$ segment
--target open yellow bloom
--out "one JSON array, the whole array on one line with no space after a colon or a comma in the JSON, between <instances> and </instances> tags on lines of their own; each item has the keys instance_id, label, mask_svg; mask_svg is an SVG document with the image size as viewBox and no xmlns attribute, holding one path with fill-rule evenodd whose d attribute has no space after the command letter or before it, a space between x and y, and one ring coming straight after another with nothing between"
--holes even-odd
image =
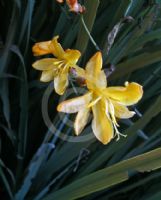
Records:
<instances>
[{"instance_id":1,"label":"open yellow bloom","mask_svg":"<svg viewBox=\"0 0 161 200\"><path fill-rule=\"evenodd\" d=\"M58 41L58 36L56 36L50 41L42 42L38 43L33 46L33 51L34 55L39 55L52 54L56 57L54 58L45 58L34 62L32 66L36 69L42 71L42 74L40 80L43 82L48 82L54 80L54 84L55 90L59 95L63 94L68 85L68 75L70 68L79 68L76 64L81 54L78 50L74 50L70 49L64 50Z\"/></svg>"},{"instance_id":2,"label":"open yellow bloom","mask_svg":"<svg viewBox=\"0 0 161 200\"><path fill-rule=\"evenodd\" d=\"M76 135L79 135L84 128L87 123L89 115L92 110L93 116L92 125L92 129L94 133L98 140L102 142L103 144L107 144L116 134L119 140L120 135L122 135L117 128L119 126L117 122L117 118L123 118L121 119L131 118L136 112L129 111L127 107L136 103L140 100L143 94L142 86L134 82L130 83L126 82L124 87L107 87L107 82L105 73L101 70L102 68L102 56L100 52L97 52L88 62L86 66L86 71L85 69L87 87L89 91L85 95L65 101L59 104L57 108L58 111L68 113L74 113L78 112L74 125Z\"/></svg>"}]
</instances>

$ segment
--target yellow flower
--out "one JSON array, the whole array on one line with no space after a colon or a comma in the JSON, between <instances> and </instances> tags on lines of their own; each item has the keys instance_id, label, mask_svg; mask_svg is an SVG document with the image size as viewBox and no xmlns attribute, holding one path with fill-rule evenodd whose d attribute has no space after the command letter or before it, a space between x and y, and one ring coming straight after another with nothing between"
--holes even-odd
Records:
<instances>
[{"instance_id":1,"label":"yellow flower","mask_svg":"<svg viewBox=\"0 0 161 200\"><path fill-rule=\"evenodd\" d=\"M52 40L49 41L41 42L35 44L32 48L32 49L34 56L39 56L49 54L53 54L54 50L55 52L54 46Z\"/></svg>"},{"instance_id":2,"label":"yellow flower","mask_svg":"<svg viewBox=\"0 0 161 200\"><path fill-rule=\"evenodd\" d=\"M48 82L54 80L54 84L55 90L59 95L62 95L65 91L68 85L68 75L70 68L74 68L78 69L79 68L76 64L81 54L78 50L74 50L70 49L64 50L58 41L58 36L56 36L50 41L42 42L38 43L33 46L33 51L34 55L39 55L52 54L56 57L54 58L45 58L34 62L32 66L36 69L42 71L42 74L40 80L43 82Z\"/></svg>"},{"instance_id":3,"label":"yellow flower","mask_svg":"<svg viewBox=\"0 0 161 200\"><path fill-rule=\"evenodd\" d=\"M103 144L107 144L117 134L119 140L120 135L122 135L117 128L119 126L117 122L117 118L123 118L121 119L131 118L136 112L129 111L127 107L136 103L140 100L143 94L142 86L134 82L130 83L126 82L124 87L107 87L107 82L105 74L102 70L102 57L100 52L97 52L88 62L86 66L86 82L89 92L82 96L65 101L59 104L57 108L58 111L68 113L74 113L78 112L75 120L74 127L76 135L79 135L84 128L87 123L89 115L92 110L93 116L92 125L92 129L97 139L103 143Z\"/></svg>"}]
</instances>

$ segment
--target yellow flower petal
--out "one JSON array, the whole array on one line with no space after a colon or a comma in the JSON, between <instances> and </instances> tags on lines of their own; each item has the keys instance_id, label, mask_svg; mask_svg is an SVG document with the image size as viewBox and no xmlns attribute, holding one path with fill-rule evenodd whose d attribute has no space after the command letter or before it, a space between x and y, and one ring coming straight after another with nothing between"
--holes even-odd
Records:
<instances>
[{"instance_id":1,"label":"yellow flower petal","mask_svg":"<svg viewBox=\"0 0 161 200\"><path fill-rule=\"evenodd\" d=\"M111 120L107 117L104 106L102 102L103 101L100 101L92 107L93 116L94 116L92 123L92 129L94 133L98 140L105 144L109 143L114 136L113 126Z\"/></svg>"},{"instance_id":2,"label":"yellow flower petal","mask_svg":"<svg viewBox=\"0 0 161 200\"><path fill-rule=\"evenodd\" d=\"M57 94L62 95L65 91L68 85L68 68L64 68L54 79L54 87Z\"/></svg>"},{"instance_id":3,"label":"yellow flower petal","mask_svg":"<svg viewBox=\"0 0 161 200\"><path fill-rule=\"evenodd\" d=\"M84 69L76 65L75 64L74 69L76 70L75 74L76 73L75 75L78 77L86 78L85 77L86 73Z\"/></svg>"},{"instance_id":4,"label":"yellow flower petal","mask_svg":"<svg viewBox=\"0 0 161 200\"><path fill-rule=\"evenodd\" d=\"M80 110L77 115L75 120L74 127L76 135L79 135L82 131L86 125L87 124L90 113L90 109L86 108L84 108Z\"/></svg>"},{"instance_id":5,"label":"yellow flower petal","mask_svg":"<svg viewBox=\"0 0 161 200\"><path fill-rule=\"evenodd\" d=\"M67 49L65 52L64 56L63 56L65 60L66 58L67 62L69 62L72 68L72 64L74 68L74 66L77 62L81 55L81 53L77 50Z\"/></svg>"},{"instance_id":6,"label":"yellow flower petal","mask_svg":"<svg viewBox=\"0 0 161 200\"><path fill-rule=\"evenodd\" d=\"M44 42L40 42L35 44L32 48L32 49L34 56L39 56L48 54L52 53L51 46L51 41L46 41Z\"/></svg>"},{"instance_id":7,"label":"yellow flower petal","mask_svg":"<svg viewBox=\"0 0 161 200\"><path fill-rule=\"evenodd\" d=\"M65 52L62 47L60 43L58 43L58 40L59 36L56 36L52 39L51 44L52 42L52 46L51 46L54 56L58 58L63 58L63 56L65 53Z\"/></svg>"},{"instance_id":8,"label":"yellow flower petal","mask_svg":"<svg viewBox=\"0 0 161 200\"><path fill-rule=\"evenodd\" d=\"M135 104L142 98L143 92L142 86L134 82L130 83L126 82L125 85L125 87L109 87L103 91L106 93L104 93L107 98L111 98L112 99L119 102L120 104L128 106L131 105Z\"/></svg>"},{"instance_id":9,"label":"yellow flower petal","mask_svg":"<svg viewBox=\"0 0 161 200\"><path fill-rule=\"evenodd\" d=\"M127 107L118 103L114 101L112 101L113 107L114 105L115 115L116 117L122 119L127 119L133 117L135 114L135 112L131 111L129 111Z\"/></svg>"},{"instance_id":10,"label":"yellow flower petal","mask_svg":"<svg viewBox=\"0 0 161 200\"><path fill-rule=\"evenodd\" d=\"M56 63L57 59L53 58L44 58L46 59L41 59L37 61L32 64L33 68L35 68L35 69L43 71L44 70L50 70L55 68L56 66L54 64L55 61Z\"/></svg>"},{"instance_id":11,"label":"yellow flower petal","mask_svg":"<svg viewBox=\"0 0 161 200\"><path fill-rule=\"evenodd\" d=\"M43 71L41 77L40 76L40 81L44 82L48 82L54 80L54 75L53 70L45 70L47 71Z\"/></svg>"},{"instance_id":12,"label":"yellow flower petal","mask_svg":"<svg viewBox=\"0 0 161 200\"><path fill-rule=\"evenodd\" d=\"M75 113L82 109L89 103L92 98L92 94L90 93L88 93L82 96L78 97L68 100L65 101L61 103L57 106L57 110L60 112L71 113Z\"/></svg>"},{"instance_id":13,"label":"yellow flower petal","mask_svg":"<svg viewBox=\"0 0 161 200\"><path fill-rule=\"evenodd\" d=\"M107 86L107 80L105 72L104 72L102 69L98 75L96 82L97 87L102 88L106 88Z\"/></svg>"},{"instance_id":14,"label":"yellow flower petal","mask_svg":"<svg viewBox=\"0 0 161 200\"><path fill-rule=\"evenodd\" d=\"M103 70L96 76L98 77L93 77L89 74L86 74L85 76L87 87L89 90L93 90L97 91L95 90L105 89L107 86L107 81L106 76Z\"/></svg>"},{"instance_id":15,"label":"yellow flower petal","mask_svg":"<svg viewBox=\"0 0 161 200\"><path fill-rule=\"evenodd\" d=\"M92 89L96 87L103 88L104 88L108 85L107 84L106 76L103 70L101 70L102 66L102 56L100 52L97 52L88 62L86 66L86 73L87 85L88 89Z\"/></svg>"},{"instance_id":16,"label":"yellow flower petal","mask_svg":"<svg viewBox=\"0 0 161 200\"><path fill-rule=\"evenodd\" d=\"M102 66L102 57L101 52L97 52L88 62L86 66L86 70L87 74L89 74L92 76L90 77L96 78L97 78L97 77L101 70Z\"/></svg>"},{"instance_id":17,"label":"yellow flower petal","mask_svg":"<svg viewBox=\"0 0 161 200\"><path fill-rule=\"evenodd\" d=\"M107 112L107 103L108 105L108 111L110 115L111 119L113 123L113 125L118 126L120 125L118 124L116 119L115 116L115 112L113 103L109 100L110 101L106 102L106 114ZM108 115L107 115L108 117L110 116Z\"/></svg>"}]
</instances>

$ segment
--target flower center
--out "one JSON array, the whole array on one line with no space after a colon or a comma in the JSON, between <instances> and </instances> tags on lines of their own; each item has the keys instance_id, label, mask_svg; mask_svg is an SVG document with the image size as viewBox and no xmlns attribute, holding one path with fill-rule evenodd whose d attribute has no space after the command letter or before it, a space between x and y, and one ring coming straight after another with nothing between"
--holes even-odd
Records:
<instances>
[{"instance_id":1,"label":"flower center","mask_svg":"<svg viewBox=\"0 0 161 200\"><path fill-rule=\"evenodd\" d=\"M119 127L119 123L118 125L115 115L115 109L113 104L110 99L109 97L107 100L106 98L106 114L109 119L110 117L111 122L112 121L115 132L115 136L117 136L116 142L117 141L120 139L120 136L126 137L128 135L125 135L119 132L117 127Z\"/></svg>"},{"instance_id":2,"label":"flower center","mask_svg":"<svg viewBox=\"0 0 161 200\"><path fill-rule=\"evenodd\" d=\"M53 69L53 70L56 75L61 74L65 69L66 71L67 66L68 68L69 66L66 62L65 60L61 60L58 59L52 63L57 67Z\"/></svg>"}]
</instances>

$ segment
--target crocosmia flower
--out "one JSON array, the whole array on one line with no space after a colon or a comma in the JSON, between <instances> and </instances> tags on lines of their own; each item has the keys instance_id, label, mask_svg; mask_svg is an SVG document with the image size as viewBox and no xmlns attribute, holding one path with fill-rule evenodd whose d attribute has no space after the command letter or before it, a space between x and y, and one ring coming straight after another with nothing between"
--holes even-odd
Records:
<instances>
[{"instance_id":1,"label":"crocosmia flower","mask_svg":"<svg viewBox=\"0 0 161 200\"><path fill-rule=\"evenodd\" d=\"M81 54L78 50L74 50L70 49L64 50L58 41L58 36L57 36L52 39L54 40L44 42L36 43L33 47L33 52L36 56L48 54L53 54L55 58L47 58L41 59L33 63L33 68L42 71L41 78L39 79L43 82L55 81L54 82L55 91L60 95L62 95L65 91L68 85L68 75L71 68L79 68L76 64L81 55Z\"/></svg>"},{"instance_id":2,"label":"crocosmia flower","mask_svg":"<svg viewBox=\"0 0 161 200\"><path fill-rule=\"evenodd\" d=\"M83 13L85 10L85 8L78 3L78 0L66 0L66 2L69 7L71 12L79 13ZM63 0L57 0L57 2L62 3L65 1Z\"/></svg>"},{"instance_id":3,"label":"crocosmia flower","mask_svg":"<svg viewBox=\"0 0 161 200\"><path fill-rule=\"evenodd\" d=\"M95 135L98 140L105 144L109 143L116 135L118 140L121 134L118 130L118 118L124 119L131 118L136 113L130 110L126 107L135 104L140 100L143 94L142 86L134 82L130 83L126 82L125 86L113 87L107 87L107 83L106 76L102 68L102 56L100 52L97 52L88 62L86 66L85 73L86 82L88 91L85 95L65 101L59 104L57 108L58 111L68 113L78 113L75 120L74 127L76 135L79 135L84 128L87 123L89 118L90 112L92 112L93 116L92 125L92 129Z\"/></svg>"}]
</instances>

